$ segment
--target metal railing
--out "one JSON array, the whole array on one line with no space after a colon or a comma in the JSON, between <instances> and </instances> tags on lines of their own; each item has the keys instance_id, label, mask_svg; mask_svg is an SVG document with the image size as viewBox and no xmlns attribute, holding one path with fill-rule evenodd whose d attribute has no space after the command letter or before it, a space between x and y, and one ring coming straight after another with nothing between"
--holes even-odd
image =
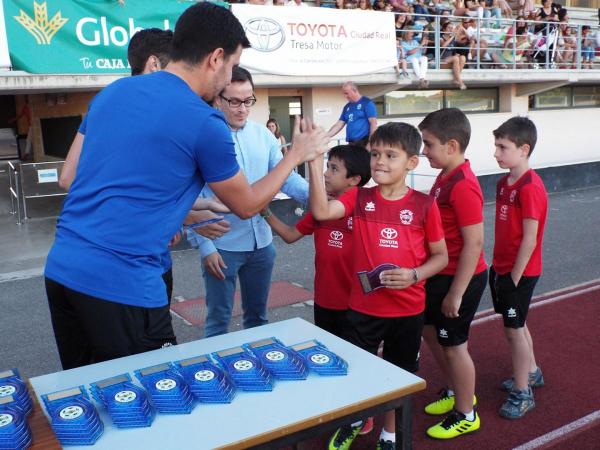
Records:
<instances>
[{"instance_id":1,"label":"metal railing","mask_svg":"<svg viewBox=\"0 0 600 450\"><path fill-rule=\"evenodd\" d=\"M450 59L455 55L463 57L462 64L474 69L549 69L570 68L579 70L584 69L600 69L600 26L593 26L563 22L526 20L521 18L479 17L399 13L395 13L396 17L404 15L410 24L396 29L396 35L399 40L399 61L407 56L402 54L402 41L408 38L409 31L421 45L421 52L428 57L430 69L439 69L450 63Z\"/></svg>"},{"instance_id":2,"label":"metal railing","mask_svg":"<svg viewBox=\"0 0 600 450\"><path fill-rule=\"evenodd\" d=\"M59 186L58 182L64 161L57 162L29 163L8 163L9 179L9 193L11 200L11 209L10 214L16 215L18 225L22 224L24 220L28 219L27 201L31 199L64 196L68 193Z\"/></svg>"}]
</instances>

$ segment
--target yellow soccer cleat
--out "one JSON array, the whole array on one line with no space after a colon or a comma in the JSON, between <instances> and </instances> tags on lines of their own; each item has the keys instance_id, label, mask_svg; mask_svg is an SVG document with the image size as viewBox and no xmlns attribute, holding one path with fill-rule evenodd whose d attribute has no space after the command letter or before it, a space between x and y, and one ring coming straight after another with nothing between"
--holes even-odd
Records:
<instances>
[{"instance_id":1,"label":"yellow soccer cleat","mask_svg":"<svg viewBox=\"0 0 600 450\"><path fill-rule=\"evenodd\" d=\"M455 399L454 395L448 395L448 391L444 388L440 393L440 398L437 400L425 406L425 413L432 415L442 415L447 414L453 410L455 405ZM476 406L477 402L476 395L473 398L473 406Z\"/></svg>"},{"instance_id":2,"label":"yellow soccer cleat","mask_svg":"<svg viewBox=\"0 0 600 450\"><path fill-rule=\"evenodd\" d=\"M432 438L437 439L450 439L479 430L480 426L480 419L477 413L475 411L475 420L471 421L467 420L464 414L457 411L452 411L443 421L431 427L427 431L427 435Z\"/></svg>"}]
</instances>

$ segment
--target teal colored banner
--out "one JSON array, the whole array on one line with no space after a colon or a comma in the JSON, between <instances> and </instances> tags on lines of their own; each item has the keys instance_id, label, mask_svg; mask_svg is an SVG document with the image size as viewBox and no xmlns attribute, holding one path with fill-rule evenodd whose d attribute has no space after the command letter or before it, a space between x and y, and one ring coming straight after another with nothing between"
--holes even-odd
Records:
<instances>
[{"instance_id":1,"label":"teal colored banner","mask_svg":"<svg viewBox=\"0 0 600 450\"><path fill-rule=\"evenodd\" d=\"M128 43L133 34L141 29L153 27L164 29L174 29L176 21L184 10L196 2L192 0L80 0L3 0L4 14L9 51L13 69L38 74L102 74L129 73L129 67L126 56Z\"/></svg>"}]
</instances>

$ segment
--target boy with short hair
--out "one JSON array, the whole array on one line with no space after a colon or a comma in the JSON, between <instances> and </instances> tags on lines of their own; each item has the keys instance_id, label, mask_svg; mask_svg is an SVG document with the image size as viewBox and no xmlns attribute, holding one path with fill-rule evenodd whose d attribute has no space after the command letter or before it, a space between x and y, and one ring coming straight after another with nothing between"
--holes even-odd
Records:
<instances>
[{"instance_id":1,"label":"boy with short hair","mask_svg":"<svg viewBox=\"0 0 600 450\"><path fill-rule=\"evenodd\" d=\"M371 175L377 186L348 191L338 199L327 200L322 173L322 162L316 161L310 163L310 204L312 213L317 220L335 220L349 217L353 218L353 276L347 317L350 325L347 340L375 355L382 341L384 359L410 372L418 370L418 356L422 332L425 303L424 281L445 267L448 259L438 207L433 198L409 188L406 184L407 173L417 166L422 142L418 129L406 123L388 123L376 129L369 141ZM329 442L329 450L348 449L361 430L362 420L338 429ZM377 449L395 449L395 412L390 410L385 416L384 427L377 445Z\"/></svg>"},{"instance_id":2,"label":"boy with short hair","mask_svg":"<svg viewBox=\"0 0 600 450\"><path fill-rule=\"evenodd\" d=\"M535 406L532 388L544 385L543 375L535 360L531 335L525 323L534 288L542 272L542 243L547 214L547 193L541 179L534 170L529 168L529 159L537 140L537 131L534 123L526 117L512 117L493 132L495 139L495 158L501 168L510 170L509 174L500 179L497 184L495 232L495 241L489 282L495 311L503 316L505 334L510 348L513 367L513 377L502 384L503 389L510 391L508 398L498 412L502 417L513 419L522 417Z\"/></svg>"},{"instance_id":3,"label":"boy with short hair","mask_svg":"<svg viewBox=\"0 0 600 450\"><path fill-rule=\"evenodd\" d=\"M456 108L446 108L428 114L419 125L424 141L423 155L427 157L432 168L441 170L430 192L437 202L441 215L450 262L440 273L427 280L424 337L447 380L448 387L442 391L441 398L425 407L425 412L434 415L449 414L444 420L426 430L430 438L449 439L480 429L480 419L474 408L475 368L468 351L469 330L487 283L487 267L483 257L483 195L478 181L465 157L465 151L470 141L471 129L469 121L463 112Z\"/></svg>"},{"instance_id":4,"label":"boy with short hair","mask_svg":"<svg viewBox=\"0 0 600 450\"><path fill-rule=\"evenodd\" d=\"M315 256L314 305L314 323L319 327L343 339L347 333L347 325L346 314L352 281L352 220L347 218L329 221L317 221L309 211L295 226L289 226L280 220L267 209L263 216L276 233L287 243L293 243L307 235L314 234ZM329 198L336 198L348 191L365 185L370 178L369 154L364 147L352 145L339 145L331 149L328 154L327 169L324 174L325 188Z\"/></svg>"}]
</instances>

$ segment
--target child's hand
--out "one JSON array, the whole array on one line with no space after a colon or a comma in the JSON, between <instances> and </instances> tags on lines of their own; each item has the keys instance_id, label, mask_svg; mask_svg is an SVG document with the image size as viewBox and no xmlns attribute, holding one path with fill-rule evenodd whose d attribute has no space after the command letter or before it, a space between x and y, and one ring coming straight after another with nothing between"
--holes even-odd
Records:
<instances>
[{"instance_id":1,"label":"child's hand","mask_svg":"<svg viewBox=\"0 0 600 450\"><path fill-rule=\"evenodd\" d=\"M383 271L380 274L380 280L383 286L387 288L394 289L403 289L408 287L414 284L414 273L411 269L401 268L396 269L392 269Z\"/></svg>"},{"instance_id":2,"label":"child's hand","mask_svg":"<svg viewBox=\"0 0 600 450\"><path fill-rule=\"evenodd\" d=\"M461 296L451 295L453 294L448 293L442 302L441 311L444 316L448 318L459 318L459 310L462 300Z\"/></svg>"}]
</instances>

